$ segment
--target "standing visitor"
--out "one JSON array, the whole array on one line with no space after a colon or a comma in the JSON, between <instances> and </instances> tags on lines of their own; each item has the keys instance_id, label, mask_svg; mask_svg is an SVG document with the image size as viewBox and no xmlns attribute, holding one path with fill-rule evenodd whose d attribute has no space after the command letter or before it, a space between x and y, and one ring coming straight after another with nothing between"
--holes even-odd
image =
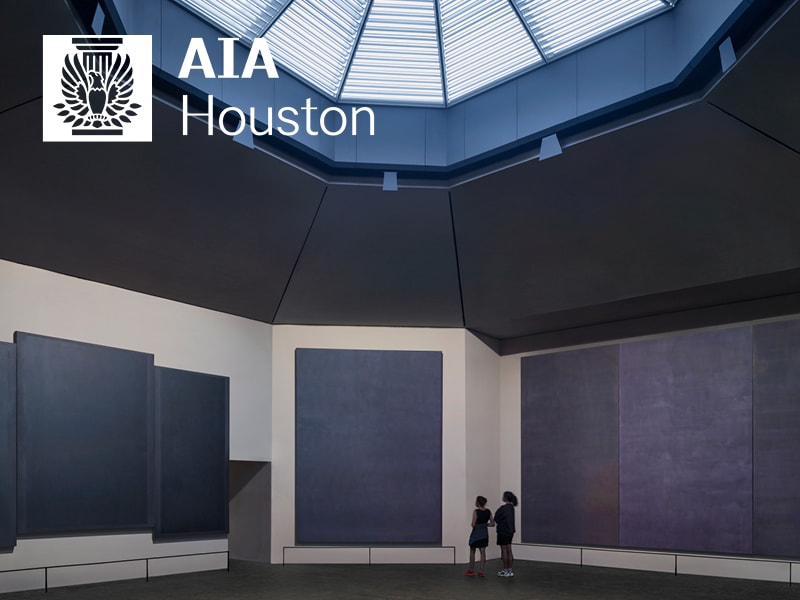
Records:
<instances>
[{"instance_id":1,"label":"standing visitor","mask_svg":"<svg viewBox=\"0 0 800 600\"><path fill-rule=\"evenodd\" d=\"M491 511L485 508L487 500L484 496L477 496L471 522L472 530L469 538L470 556L469 568L465 573L466 576L474 576L475 556L475 550L479 548L480 554L480 569L478 572L478 577L483 577L486 559L486 549L489 539L488 527L494 526Z\"/></svg>"},{"instance_id":2,"label":"standing visitor","mask_svg":"<svg viewBox=\"0 0 800 600\"><path fill-rule=\"evenodd\" d=\"M515 507L518 503L517 497L511 491L506 491L503 495L503 500L504 504L495 512L495 518L497 537L497 543L501 549L501 556L504 568L497 575L503 577L514 577L513 566L512 539L515 532Z\"/></svg>"}]
</instances>

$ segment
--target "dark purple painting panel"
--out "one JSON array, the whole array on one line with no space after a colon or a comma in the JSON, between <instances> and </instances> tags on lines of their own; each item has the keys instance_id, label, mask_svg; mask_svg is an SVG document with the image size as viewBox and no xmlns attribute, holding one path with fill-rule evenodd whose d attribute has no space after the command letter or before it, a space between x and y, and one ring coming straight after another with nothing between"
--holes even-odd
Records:
<instances>
[{"instance_id":1,"label":"dark purple painting panel","mask_svg":"<svg viewBox=\"0 0 800 600\"><path fill-rule=\"evenodd\" d=\"M296 349L296 543L304 544L442 544L442 352Z\"/></svg>"},{"instance_id":2,"label":"dark purple painting panel","mask_svg":"<svg viewBox=\"0 0 800 600\"><path fill-rule=\"evenodd\" d=\"M153 355L110 347L16 332L17 368L18 535L24 535L142 529L152 527L153 405Z\"/></svg>"},{"instance_id":3,"label":"dark purple painting panel","mask_svg":"<svg viewBox=\"0 0 800 600\"><path fill-rule=\"evenodd\" d=\"M522 421L522 542L533 543L617 546L619 521L618 436L618 346L604 347L522 358Z\"/></svg>"},{"instance_id":4,"label":"dark purple painting panel","mask_svg":"<svg viewBox=\"0 0 800 600\"><path fill-rule=\"evenodd\" d=\"M795 320L755 326L753 330L754 364L753 400L754 404L754 515L753 550L755 554L798 557L800 553L800 322Z\"/></svg>"},{"instance_id":5,"label":"dark purple painting panel","mask_svg":"<svg viewBox=\"0 0 800 600\"><path fill-rule=\"evenodd\" d=\"M750 554L752 549L752 336L750 327L683 335L621 345L620 359L620 545L630 547Z\"/></svg>"}]
</instances>

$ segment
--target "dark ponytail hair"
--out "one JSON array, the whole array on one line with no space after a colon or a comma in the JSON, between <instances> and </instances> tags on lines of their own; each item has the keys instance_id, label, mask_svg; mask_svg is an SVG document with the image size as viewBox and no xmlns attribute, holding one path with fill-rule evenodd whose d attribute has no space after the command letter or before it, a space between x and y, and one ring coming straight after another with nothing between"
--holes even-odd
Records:
<instances>
[{"instance_id":1,"label":"dark ponytail hair","mask_svg":"<svg viewBox=\"0 0 800 600\"><path fill-rule=\"evenodd\" d=\"M484 497L479 495L476 499L476 504L482 508L484 508L488 500Z\"/></svg>"},{"instance_id":2,"label":"dark ponytail hair","mask_svg":"<svg viewBox=\"0 0 800 600\"><path fill-rule=\"evenodd\" d=\"M517 497L513 493L509 491L505 491L503 494L503 501L511 503L512 505L516 507L518 503L518 501Z\"/></svg>"}]
</instances>

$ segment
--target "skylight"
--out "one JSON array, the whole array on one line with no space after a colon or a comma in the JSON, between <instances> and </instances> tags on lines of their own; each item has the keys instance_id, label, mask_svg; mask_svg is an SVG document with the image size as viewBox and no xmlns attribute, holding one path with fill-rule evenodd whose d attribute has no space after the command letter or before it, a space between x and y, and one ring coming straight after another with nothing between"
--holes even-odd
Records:
<instances>
[{"instance_id":1,"label":"skylight","mask_svg":"<svg viewBox=\"0 0 800 600\"><path fill-rule=\"evenodd\" d=\"M178 4L185 6L233 37L237 37L250 43L257 37L261 36L277 15L290 0L177 0Z\"/></svg>"},{"instance_id":2,"label":"skylight","mask_svg":"<svg viewBox=\"0 0 800 600\"><path fill-rule=\"evenodd\" d=\"M265 34L273 57L280 64L332 98L336 98L342 86L344 75L360 31L368 0L293 0L286 9Z\"/></svg>"},{"instance_id":3,"label":"skylight","mask_svg":"<svg viewBox=\"0 0 800 600\"><path fill-rule=\"evenodd\" d=\"M577 49L629 26L668 8L662 0L514 0L537 42L548 60Z\"/></svg>"},{"instance_id":4,"label":"skylight","mask_svg":"<svg viewBox=\"0 0 800 600\"><path fill-rule=\"evenodd\" d=\"M266 36L276 63L335 101L437 106L450 105L672 8L677 0L175 0L227 34L249 44L257 37Z\"/></svg>"},{"instance_id":5,"label":"skylight","mask_svg":"<svg viewBox=\"0 0 800 600\"><path fill-rule=\"evenodd\" d=\"M448 102L454 102L480 89L484 89L499 81L542 62L542 58L526 29L508 0L439 0L440 15L445 62Z\"/></svg>"},{"instance_id":6,"label":"skylight","mask_svg":"<svg viewBox=\"0 0 800 600\"><path fill-rule=\"evenodd\" d=\"M353 58L340 98L346 101L385 101L403 103L443 104L444 98L435 7L429 0L373 0L372 6Z\"/></svg>"}]
</instances>

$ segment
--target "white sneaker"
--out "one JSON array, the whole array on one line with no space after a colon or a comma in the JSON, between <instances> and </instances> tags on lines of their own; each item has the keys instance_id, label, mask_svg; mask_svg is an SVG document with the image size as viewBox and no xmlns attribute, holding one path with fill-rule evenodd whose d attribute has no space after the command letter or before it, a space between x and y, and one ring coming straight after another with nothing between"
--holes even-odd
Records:
<instances>
[{"instance_id":1,"label":"white sneaker","mask_svg":"<svg viewBox=\"0 0 800 600\"><path fill-rule=\"evenodd\" d=\"M514 575L513 570L507 569L504 576L507 577L513 577Z\"/></svg>"},{"instance_id":2,"label":"white sneaker","mask_svg":"<svg viewBox=\"0 0 800 600\"><path fill-rule=\"evenodd\" d=\"M505 568L497 573L497 576L502 577L506 577L507 575L507 571Z\"/></svg>"}]
</instances>

